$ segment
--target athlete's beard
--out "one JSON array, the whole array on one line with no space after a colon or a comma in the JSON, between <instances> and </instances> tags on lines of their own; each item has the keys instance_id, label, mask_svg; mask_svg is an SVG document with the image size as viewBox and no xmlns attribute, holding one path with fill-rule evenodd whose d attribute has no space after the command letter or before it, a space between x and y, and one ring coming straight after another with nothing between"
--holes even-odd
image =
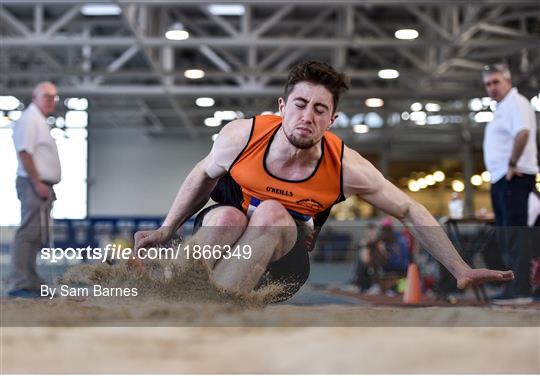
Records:
<instances>
[{"instance_id":1,"label":"athlete's beard","mask_svg":"<svg viewBox=\"0 0 540 376\"><path fill-rule=\"evenodd\" d=\"M294 146L300 149L308 149L312 147L318 142L313 139L310 139L300 138L291 133L292 134L287 134L284 129L284 131L285 135L289 142Z\"/></svg>"}]
</instances>

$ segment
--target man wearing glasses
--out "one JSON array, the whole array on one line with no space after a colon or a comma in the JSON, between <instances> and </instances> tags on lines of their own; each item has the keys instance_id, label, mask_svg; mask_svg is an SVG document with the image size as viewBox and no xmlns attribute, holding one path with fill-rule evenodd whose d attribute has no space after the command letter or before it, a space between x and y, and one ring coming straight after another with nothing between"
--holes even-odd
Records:
<instances>
[{"instance_id":1,"label":"man wearing glasses","mask_svg":"<svg viewBox=\"0 0 540 376\"><path fill-rule=\"evenodd\" d=\"M497 298L509 301L531 297L531 286L529 281L530 261L530 236L526 235L529 193L534 189L535 175L538 171L536 136L537 126L534 110L529 101L512 86L511 75L507 66L502 63L484 68L483 81L487 93L497 104L493 120L486 126L483 147L485 165L491 176L491 196L499 238L507 262L515 274L515 279L510 286L502 291Z\"/></svg>"},{"instance_id":2,"label":"man wearing glasses","mask_svg":"<svg viewBox=\"0 0 540 376\"><path fill-rule=\"evenodd\" d=\"M18 160L18 164L16 186L18 197L21 203L21 224L16 233L12 249L10 279L13 288L9 291L9 296L31 298L40 296L40 286L43 282L36 271L36 256L48 238L48 228L52 204L55 199L53 185L58 183L61 178L61 167L56 142L50 133L50 129L46 119L55 111L56 104L59 99L56 86L50 82L41 82L35 88L32 94L32 102L17 121L13 129L13 138Z\"/></svg>"}]
</instances>

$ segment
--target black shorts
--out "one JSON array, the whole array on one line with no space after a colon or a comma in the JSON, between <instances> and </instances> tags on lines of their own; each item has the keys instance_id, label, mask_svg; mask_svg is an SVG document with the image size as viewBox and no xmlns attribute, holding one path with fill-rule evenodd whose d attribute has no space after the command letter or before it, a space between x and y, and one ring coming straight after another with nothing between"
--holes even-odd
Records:
<instances>
[{"instance_id":1,"label":"black shorts","mask_svg":"<svg viewBox=\"0 0 540 376\"><path fill-rule=\"evenodd\" d=\"M276 284L285 285L285 290L275 298L273 302L277 302L284 301L292 297L305 283L309 277L310 269L307 241L310 232L302 225L297 222L297 239L295 244L291 250L284 256L280 259L269 264L256 289L272 284ZM215 204L204 209L198 213L195 219L193 230L193 235L201 227L205 215L213 209L222 206L229 206L222 204Z\"/></svg>"}]
</instances>

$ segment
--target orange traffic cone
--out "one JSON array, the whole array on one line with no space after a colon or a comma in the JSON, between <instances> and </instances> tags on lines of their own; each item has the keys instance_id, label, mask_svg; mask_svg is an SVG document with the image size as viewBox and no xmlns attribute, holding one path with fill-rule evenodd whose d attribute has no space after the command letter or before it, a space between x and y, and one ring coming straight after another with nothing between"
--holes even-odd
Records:
<instances>
[{"instance_id":1,"label":"orange traffic cone","mask_svg":"<svg viewBox=\"0 0 540 376\"><path fill-rule=\"evenodd\" d=\"M403 298L403 302L411 304L419 303L421 298L421 291L420 276L418 266L414 263L410 263L408 267L407 276L407 283Z\"/></svg>"}]
</instances>

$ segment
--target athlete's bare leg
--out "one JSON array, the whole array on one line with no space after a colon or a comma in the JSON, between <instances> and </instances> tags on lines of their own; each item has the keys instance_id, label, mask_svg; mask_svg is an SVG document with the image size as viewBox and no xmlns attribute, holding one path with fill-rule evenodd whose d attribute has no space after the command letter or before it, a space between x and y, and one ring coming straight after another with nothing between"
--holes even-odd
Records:
<instances>
[{"instance_id":1,"label":"athlete's bare leg","mask_svg":"<svg viewBox=\"0 0 540 376\"><path fill-rule=\"evenodd\" d=\"M231 257L227 259L202 258L209 269L211 278L215 284L230 292L239 293L245 293L253 290L256 286L270 262L276 261L289 252L296 242L297 232L296 224L288 212L279 202L270 199L260 204L254 212L249 221L241 211L233 207L227 206L218 207L206 214L201 227L196 233L185 245L192 249L197 245L201 246L230 245L232 250L237 248L243 250L245 246L251 248L251 256L246 259L241 251L241 257Z\"/></svg>"},{"instance_id":2,"label":"athlete's bare leg","mask_svg":"<svg viewBox=\"0 0 540 376\"><path fill-rule=\"evenodd\" d=\"M193 251L195 246L201 247L218 245L223 249L225 245L232 247L242 235L246 228L248 221L244 213L237 209L231 206L220 206L208 212L203 219L202 225L193 236L183 245L183 249L188 249ZM212 270L219 259L211 257L202 259L209 270ZM186 255L183 253L184 259Z\"/></svg>"},{"instance_id":3,"label":"athlete's bare leg","mask_svg":"<svg viewBox=\"0 0 540 376\"><path fill-rule=\"evenodd\" d=\"M238 258L221 259L216 263L211 275L212 280L219 286L230 292L245 293L252 291L257 285L269 263L279 260L292 249L296 241L297 235L296 224L285 208L278 201L271 200L261 203L253 213L245 230L234 246L241 248L248 245L251 249L251 257L247 259L242 257Z\"/></svg>"}]
</instances>

